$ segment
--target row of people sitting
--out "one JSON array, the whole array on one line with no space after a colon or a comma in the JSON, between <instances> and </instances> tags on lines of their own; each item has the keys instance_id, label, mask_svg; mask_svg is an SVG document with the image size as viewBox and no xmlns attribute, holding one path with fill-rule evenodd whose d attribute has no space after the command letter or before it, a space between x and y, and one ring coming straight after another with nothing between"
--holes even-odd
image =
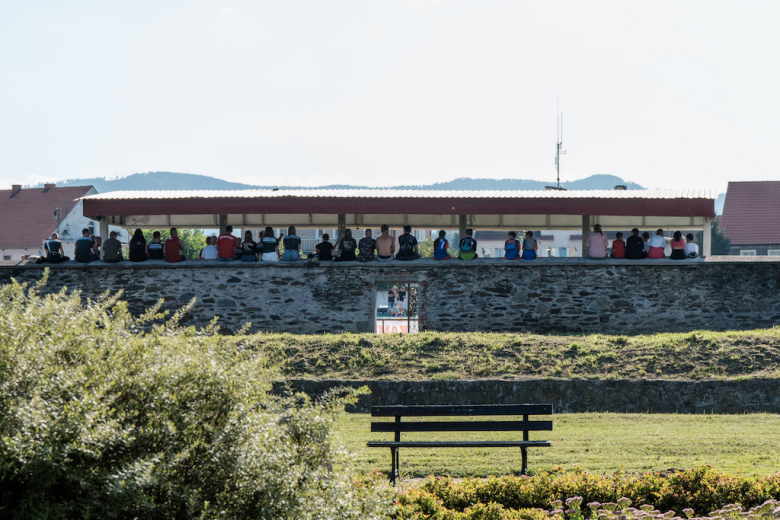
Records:
<instances>
[{"instance_id":1,"label":"row of people sitting","mask_svg":"<svg viewBox=\"0 0 780 520\"><path fill-rule=\"evenodd\" d=\"M624 241L622 232L618 232L611 248L611 257L618 259L641 259L645 258L656 259L661 259L666 257L665 251L667 243L663 229L658 229L652 238L648 232L644 232L640 238L638 228L633 228L628 239ZM673 238L668 242L671 249L670 259L681 260L699 257L698 245L694 243L694 236L690 233L683 239L681 231L675 231ZM604 234L600 225L596 224L593 232L589 237L587 243L589 257L593 259L606 259L609 246L608 239Z\"/></svg>"}]
</instances>

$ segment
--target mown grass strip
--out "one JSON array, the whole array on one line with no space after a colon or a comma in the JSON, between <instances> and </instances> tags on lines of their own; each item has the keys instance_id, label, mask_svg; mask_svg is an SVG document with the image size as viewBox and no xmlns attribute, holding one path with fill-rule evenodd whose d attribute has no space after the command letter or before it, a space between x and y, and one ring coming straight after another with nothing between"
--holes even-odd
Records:
<instances>
[{"instance_id":1,"label":"mown grass strip","mask_svg":"<svg viewBox=\"0 0 780 520\"><path fill-rule=\"evenodd\" d=\"M332 335L258 334L238 337L234 340L251 348L263 350L279 363L283 376L289 378L325 378L358 380L379 379L427 380L434 379L613 378L626 379L711 379L780 378L780 326L771 329L723 332L702 331L631 336L587 335L554 335L487 333L446 333L430 332L406 335L344 334Z\"/></svg>"},{"instance_id":2,"label":"mown grass strip","mask_svg":"<svg viewBox=\"0 0 780 520\"><path fill-rule=\"evenodd\" d=\"M716 415L636 414L585 413L555 415L553 432L531 432L531 439L552 440L552 448L529 449L529 468L532 472L549 471L558 466L569 468L577 466L594 473L610 474L621 469L630 473L690 468L708 464L719 471L766 475L780 471L777 455L780 451L780 414ZM447 449L401 449L401 469L405 478L420 477L429 475L476 476L520 474L520 451L511 449ZM367 440L391 440L391 434L369 433L371 417L367 414L346 414L337 424L336 433L354 455L359 469L365 472L378 470L388 473L390 465L389 449L366 448ZM492 440L506 439L506 433L495 434L469 432L448 434L447 440ZM430 434L404 434L404 440L430 439Z\"/></svg>"}]
</instances>

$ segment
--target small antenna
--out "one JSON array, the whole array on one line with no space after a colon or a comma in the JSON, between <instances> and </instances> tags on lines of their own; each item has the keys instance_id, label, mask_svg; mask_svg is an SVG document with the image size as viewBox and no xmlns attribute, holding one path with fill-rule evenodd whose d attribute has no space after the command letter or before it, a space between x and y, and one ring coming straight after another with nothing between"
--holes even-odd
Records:
<instances>
[{"instance_id":1,"label":"small antenna","mask_svg":"<svg viewBox=\"0 0 780 520\"><path fill-rule=\"evenodd\" d=\"M546 186L545 189L550 190L567 191L561 186L560 179L560 155L566 154L566 150L562 150L562 145L563 121L562 112L560 112L557 121L557 128L556 151L555 162L557 178L557 182L556 186Z\"/></svg>"}]
</instances>

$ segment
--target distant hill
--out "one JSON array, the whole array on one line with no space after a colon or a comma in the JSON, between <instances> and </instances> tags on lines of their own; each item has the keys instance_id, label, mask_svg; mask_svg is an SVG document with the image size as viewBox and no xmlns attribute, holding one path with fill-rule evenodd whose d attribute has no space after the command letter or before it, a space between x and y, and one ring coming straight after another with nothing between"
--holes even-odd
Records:
<instances>
[{"instance_id":1,"label":"distant hill","mask_svg":"<svg viewBox=\"0 0 780 520\"><path fill-rule=\"evenodd\" d=\"M254 189L254 186L227 181L203 175L166 172L151 172L147 173L138 173L117 179L95 178L68 179L56 182L57 186L85 186L90 185L94 186L98 193L104 193L112 191L137 190L151 191L164 190L233 190Z\"/></svg>"},{"instance_id":2,"label":"distant hill","mask_svg":"<svg viewBox=\"0 0 780 520\"><path fill-rule=\"evenodd\" d=\"M227 181L203 175L166 172L135 173L129 176L115 179L95 178L69 179L57 182L57 186L77 186L92 185L100 193L127 190L231 190L254 189L313 189L314 187L290 186L256 186ZM485 179L464 177L445 182L423 185L401 185L389 187L393 189L420 190L495 190L499 191L518 190L543 190L552 183L543 181L523 179ZM612 175L599 174L561 184L568 190L611 190L616 185L624 185L629 189L645 189L640 185ZM316 187L321 189L378 189L373 186L343 185L327 185Z\"/></svg>"}]
</instances>

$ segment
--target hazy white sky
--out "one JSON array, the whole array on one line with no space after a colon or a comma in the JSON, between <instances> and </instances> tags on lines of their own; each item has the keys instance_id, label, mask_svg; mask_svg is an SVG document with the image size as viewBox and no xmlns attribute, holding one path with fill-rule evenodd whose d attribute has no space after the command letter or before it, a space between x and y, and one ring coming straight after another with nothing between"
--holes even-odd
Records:
<instances>
[{"instance_id":1,"label":"hazy white sky","mask_svg":"<svg viewBox=\"0 0 780 520\"><path fill-rule=\"evenodd\" d=\"M780 101L780 3L776 1L490 1L403 0L309 1L58 1L0 1L0 186L77 177L116 176L158 170L204 174L252 184L363 184L430 183L462 176L553 180L557 98L565 121L562 181L608 172L650 187L708 187L723 191L729 180L780 179Z\"/></svg>"}]
</instances>

